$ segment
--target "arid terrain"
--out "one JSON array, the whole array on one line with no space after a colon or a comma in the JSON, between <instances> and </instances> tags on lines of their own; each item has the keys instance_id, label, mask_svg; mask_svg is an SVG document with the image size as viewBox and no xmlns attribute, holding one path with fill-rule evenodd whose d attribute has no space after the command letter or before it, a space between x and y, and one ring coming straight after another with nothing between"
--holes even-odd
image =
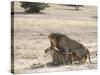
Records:
<instances>
[{"instance_id":1,"label":"arid terrain","mask_svg":"<svg viewBox=\"0 0 100 75\"><path fill-rule=\"evenodd\" d=\"M59 72L63 71L67 71L84 70L97 69L97 7L93 6L88 6L80 7L80 10L78 11L75 10L75 7L66 6L60 5L50 4L50 7L45 10L41 11L43 12L39 14L25 14L23 9L20 7L19 3L15 3L15 7L14 22L14 67L15 73L27 73L46 72L50 72L59 71ZM44 50L50 46L49 40L48 38L48 34L52 33L50 32L57 32L62 33L75 40L78 41L88 48L90 52L92 64L89 63L88 58L85 64L79 65L74 65L76 64L70 65L66 65L50 67L46 66L47 63L52 61L52 59L50 55L46 55L44 52Z\"/></svg>"}]
</instances>

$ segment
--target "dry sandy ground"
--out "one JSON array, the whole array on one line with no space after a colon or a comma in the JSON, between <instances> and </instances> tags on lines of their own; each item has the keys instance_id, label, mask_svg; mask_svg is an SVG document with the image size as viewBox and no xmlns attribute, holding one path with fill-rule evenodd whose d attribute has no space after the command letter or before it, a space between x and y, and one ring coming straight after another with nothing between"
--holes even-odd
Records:
<instances>
[{"instance_id":1,"label":"dry sandy ground","mask_svg":"<svg viewBox=\"0 0 100 75\"><path fill-rule=\"evenodd\" d=\"M26 73L43 72L62 71L69 71L80 70L84 70L97 69L97 31L97 18L96 20L97 12L97 8L93 6L91 7L89 6L81 7L79 11L75 11L73 7L58 5L51 5L51 7L46 9L46 10L43 11L42 10L43 14L32 14L16 13L14 16L14 65L15 73ZM89 49L91 56L91 61L95 64L90 64L88 60L87 60L85 64L81 65L65 65L53 67L49 67L45 64L52 61L50 55L45 55L44 50L48 47L50 46L49 41L49 40L47 37L50 32L58 32L63 33L70 37L70 38L74 39L78 41L84 45ZM18 12L20 12L20 10L15 10Z\"/></svg>"}]
</instances>

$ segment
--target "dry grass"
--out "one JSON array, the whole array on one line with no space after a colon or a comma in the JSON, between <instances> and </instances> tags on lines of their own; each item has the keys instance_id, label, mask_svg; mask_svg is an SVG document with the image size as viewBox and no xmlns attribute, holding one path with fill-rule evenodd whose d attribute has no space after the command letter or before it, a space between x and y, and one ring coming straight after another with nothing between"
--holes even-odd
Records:
<instances>
[{"instance_id":1,"label":"dry grass","mask_svg":"<svg viewBox=\"0 0 100 75\"><path fill-rule=\"evenodd\" d=\"M45 13L43 14L15 14L14 17L14 37L14 61L15 59L14 65L15 73L30 73L39 72L58 71L66 71L77 70L81 70L96 69L97 67L97 55L96 57L97 51L97 45L96 41L97 37L97 29L97 20L93 17L97 16L96 12L97 8L95 7L88 7L90 6L81 7L80 11L75 11L73 7L67 7L59 5L51 5L51 7L41 12ZM50 32L58 32L63 33L70 37L71 38L76 40L80 42L86 46L90 51L91 55L91 60L96 64L89 64L88 60L85 64L81 65L67 65L56 67L49 67L45 66L46 63L52 61L52 60L50 56L45 56L44 50L48 47L49 47L49 41L47 37ZM20 12L20 10L18 10L19 7L15 3L17 11ZM22 13L22 8L21 10Z\"/></svg>"}]
</instances>

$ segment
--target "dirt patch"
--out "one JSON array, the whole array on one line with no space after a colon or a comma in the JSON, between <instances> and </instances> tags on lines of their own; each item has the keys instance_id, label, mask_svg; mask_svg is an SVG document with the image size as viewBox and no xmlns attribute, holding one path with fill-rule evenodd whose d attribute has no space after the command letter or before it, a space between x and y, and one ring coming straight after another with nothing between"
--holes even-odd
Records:
<instances>
[{"instance_id":1,"label":"dirt patch","mask_svg":"<svg viewBox=\"0 0 100 75\"><path fill-rule=\"evenodd\" d=\"M61 71L65 71L80 70L97 69L97 19L92 17L97 16L97 9L96 7L88 6L82 7L80 11L76 11L66 10L68 8L69 9L73 8L68 6L55 5L51 5L51 7L43 11L43 12L47 14L15 14L14 17L14 65L15 73L27 73L42 72ZM47 63L52 61L52 59L49 55L45 55L44 50L50 45L49 42L48 37L47 37L50 32L58 32L63 33L71 38L76 40L77 41L78 41L84 45L89 49L91 56L91 61L95 62L93 63L95 64L89 64L88 59L87 62L85 64L81 65L66 65L54 67L47 67L46 65ZM66 9L64 9L65 7ZM61 9L58 9L59 8Z\"/></svg>"}]
</instances>

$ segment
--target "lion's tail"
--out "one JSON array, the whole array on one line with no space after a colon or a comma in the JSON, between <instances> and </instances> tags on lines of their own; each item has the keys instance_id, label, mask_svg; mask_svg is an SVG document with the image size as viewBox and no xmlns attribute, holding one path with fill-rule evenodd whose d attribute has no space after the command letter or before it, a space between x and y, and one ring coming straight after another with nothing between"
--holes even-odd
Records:
<instances>
[{"instance_id":1,"label":"lion's tail","mask_svg":"<svg viewBox=\"0 0 100 75\"><path fill-rule=\"evenodd\" d=\"M91 60L90 59L90 53L88 49L87 50L87 54L90 64L92 64Z\"/></svg>"}]
</instances>

